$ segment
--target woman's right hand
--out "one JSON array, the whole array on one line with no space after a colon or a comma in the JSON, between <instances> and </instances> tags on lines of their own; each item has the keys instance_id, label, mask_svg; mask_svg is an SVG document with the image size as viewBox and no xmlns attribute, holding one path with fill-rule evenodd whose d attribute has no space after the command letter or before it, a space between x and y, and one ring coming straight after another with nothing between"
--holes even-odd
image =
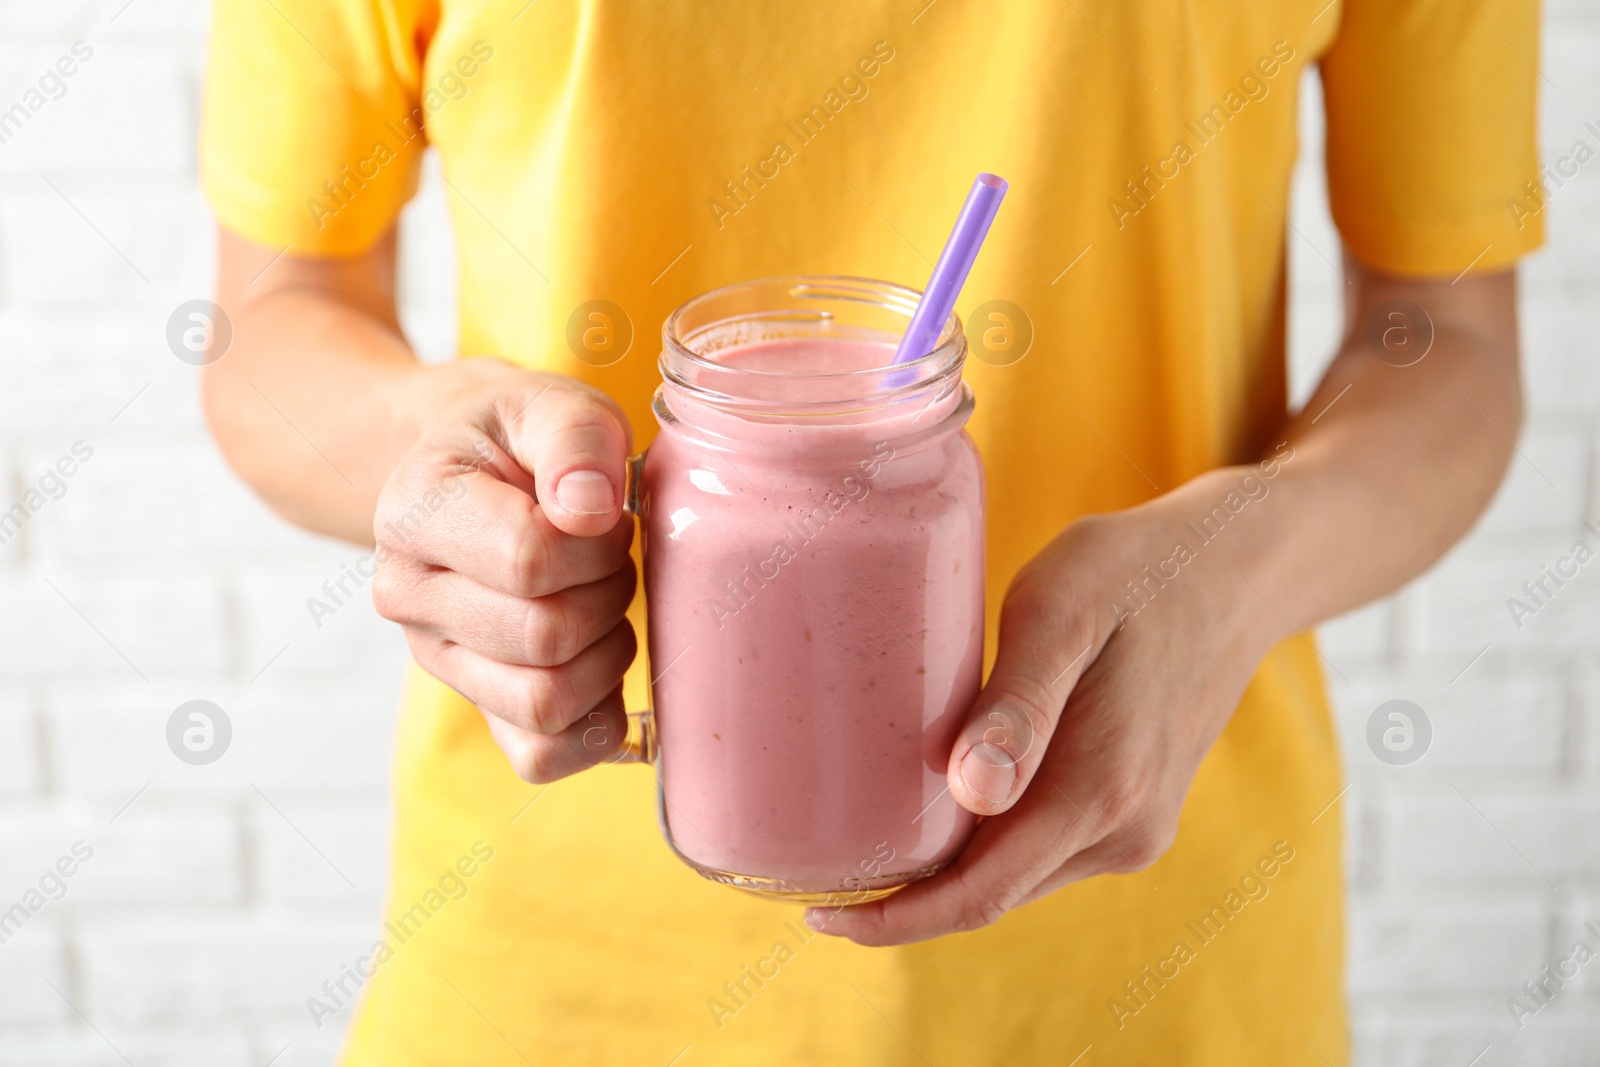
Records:
<instances>
[{"instance_id":1,"label":"woman's right hand","mask_svg":"<svg viewBox=\"0 0 1600 1067\"><path fill-rule=\"evenodd\" d=\"M547 783L617 756L628 730L620 680L636 654L637 641L625 613L635 590L636 572L629 555L634 525L622 510L631 437L627 419L610 397L569 378L505 366L505 372L461 397L426 427L416 445L390 475L379 497L374 523L378 565L371 592L379 614L402 624L413 657L423 669L476 704L517 774L528 782Z\"/></svg>"}]
</instances>

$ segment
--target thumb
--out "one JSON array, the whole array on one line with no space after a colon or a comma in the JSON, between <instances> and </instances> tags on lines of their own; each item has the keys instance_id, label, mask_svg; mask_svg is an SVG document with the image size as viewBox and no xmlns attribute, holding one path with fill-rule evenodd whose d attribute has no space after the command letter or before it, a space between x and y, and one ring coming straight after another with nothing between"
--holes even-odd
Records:
<instances>
[{"instance_id":1,"label":"thumb","mask_svg":"<svg viewBox=\"0 0 1600 1067\"><path fill-rule=\"evenodd\" d=\"M508 422L507 433L515 460L533 475L536 499L551 522L563 532L577 536L598 536L612 529L620 517L625 487L625 467L631 436L626 417L609 397L580 383L562 381L537 387L537 391Z\"/></svg>"},{"instance_id":2,"label":"thumb","mask_svg":"<svg viewBox=\"0 0 1600 1067\"><path fill-rule=\"evenodd\" d=\"M1071 691L1106 637L1082 632L1084 628L1064 628L1010 609L1002 614L999 648L995 666L952 750L948 771L949 789L959 804L978 815L994 815L1009 809L1021 796L1038 769Z\"/></svg>"}]
</instances>

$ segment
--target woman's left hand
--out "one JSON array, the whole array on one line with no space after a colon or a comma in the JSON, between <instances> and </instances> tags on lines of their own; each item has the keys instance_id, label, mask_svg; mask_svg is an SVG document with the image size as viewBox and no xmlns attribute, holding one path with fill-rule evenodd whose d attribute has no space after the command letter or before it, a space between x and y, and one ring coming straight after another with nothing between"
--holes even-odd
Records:
<instances>
[{"instance_id":1,"label":"woman's left hand","mask_svg":"<svg viewBox=\"0 0 1600 1067\"><path fill-rule=\"evenodd\" d=\"M1076 521L1018 573L1003 602L996 664L952 752L948 784L959 804L985 817L957 861L938 875L877 902L842 908L811 908L806 917L812 928L871 946L906 943L980 927L1075 880L1102 873L1135 871L1152 865L1173 844L1182 805L1200 763L1229 720L1262 657L1291 627L1249 582L1250 566L1265 544L1276 463L1215 470L1144 506ZM1201 521L1215 509L1224 518L1210 541L1200 541Z\"/></svg>"}]
</instances>

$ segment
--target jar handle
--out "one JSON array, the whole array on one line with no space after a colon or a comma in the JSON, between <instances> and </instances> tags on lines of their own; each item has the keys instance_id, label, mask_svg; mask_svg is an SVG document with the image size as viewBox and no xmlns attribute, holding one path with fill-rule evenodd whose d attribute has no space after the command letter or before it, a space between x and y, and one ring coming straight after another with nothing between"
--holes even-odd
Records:
<instances>
[{"instance_id":1,"label":"jar handle","mask_svg":"<svg viewBox=\"0 0 1600 1067\"><path fill-rule=\"evenodd\" d=\"M606 762L621 764L628 763L653 764L656 753L656 741L653 711L647 709L628 713L628 732L621 749ZM647 448L626 459L625 470L624 514L642 521L640 489L644 465L648 452Z\"/></svg>"},{"instance_id":2,"label":"jar handle","mask_svg":"<svg viewBox=\"0 0 1600 1067\"><path fill-rule=\"evenodd\" d=\"M643 471L649 447L627 458L625 462L623 508L624 513L637 518L642 518L640 496Z\"/></svg>"}]
</instances>

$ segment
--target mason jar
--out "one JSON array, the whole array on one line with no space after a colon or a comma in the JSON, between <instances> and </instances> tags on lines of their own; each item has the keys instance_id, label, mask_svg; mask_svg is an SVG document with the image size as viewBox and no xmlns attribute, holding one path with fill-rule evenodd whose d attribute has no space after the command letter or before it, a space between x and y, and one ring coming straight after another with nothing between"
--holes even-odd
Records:
<instances>
[{"instance_id":1,"label":"mason jar","mask_svg":"<svg viewBox=\"0 0 1600 1067\"><path fill-rule=\"evenodd\" d=\"M981 461L965 428L974 398L961 376L967 346L959 319L951 315L933 352L896 368L890 364L919 294L896 284L848 277L794 276L737 283L690 300L667 319L653 410L662 430L636 468L632 505L640 517L653 710L647 748L658 772L659 818L669 846L702 876L758 894L811 904L857 903L881 897L945 867L964 845L976 821L947 791L950 751L980 688L984 623L984 482Z\"/></svg>"}]
</instances>

